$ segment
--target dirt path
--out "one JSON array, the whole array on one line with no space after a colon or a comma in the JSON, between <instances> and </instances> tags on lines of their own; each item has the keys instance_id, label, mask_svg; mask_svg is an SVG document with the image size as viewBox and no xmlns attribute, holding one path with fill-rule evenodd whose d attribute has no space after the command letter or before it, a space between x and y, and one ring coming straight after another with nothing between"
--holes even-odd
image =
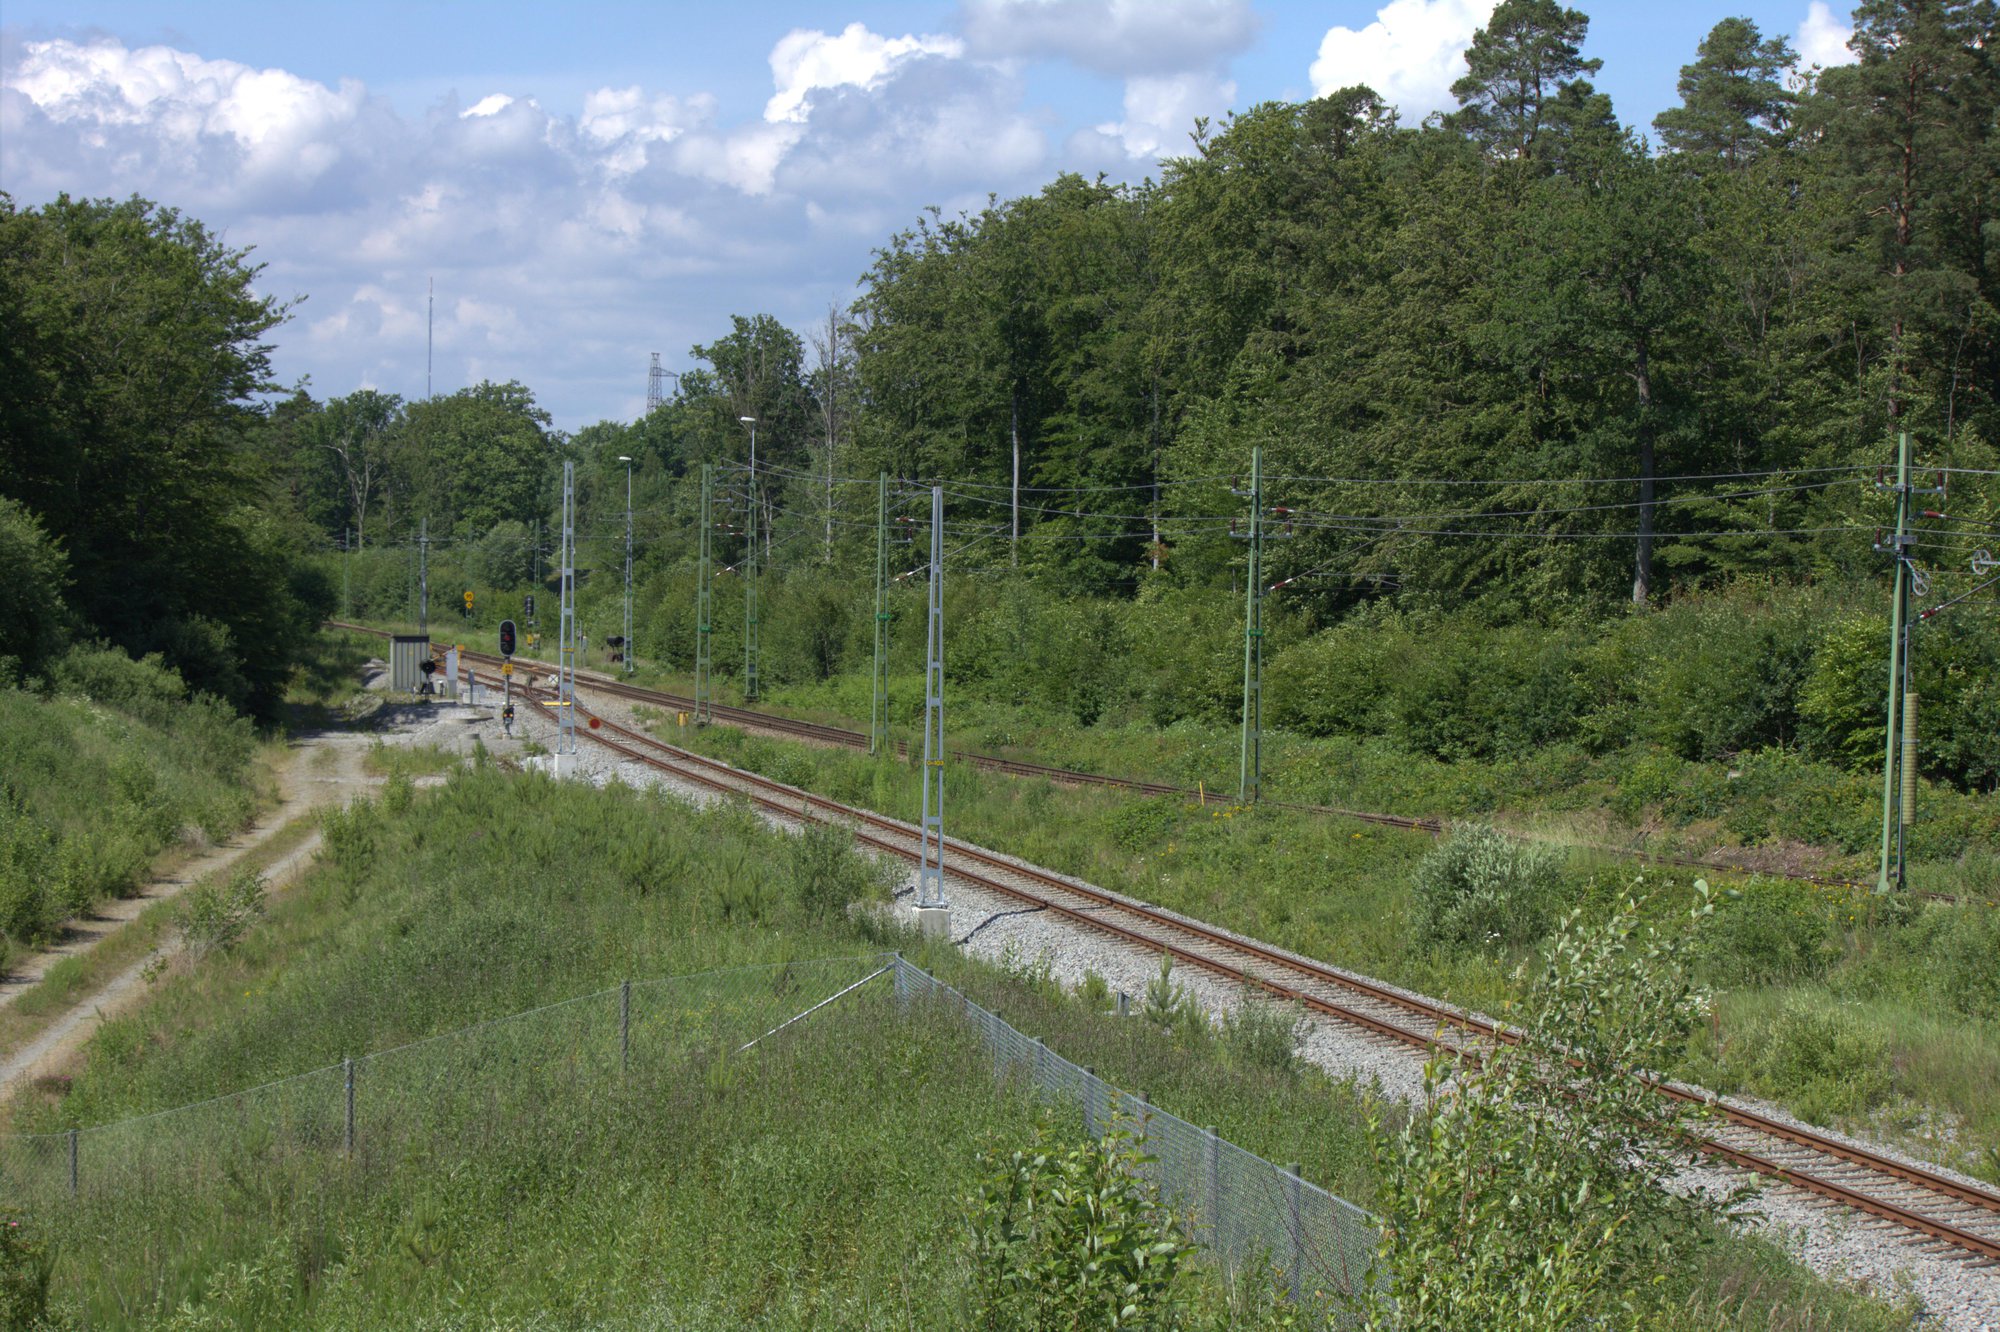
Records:
<instances>
[{"instance_id":1,"label":"dirt path","mask_svg":"<svg viewBox=\"0 0 2000 1332\"><path fill-rule=\"evenodd\" d=\"M0 1008L28 990L63 958L85 954L156 902L172 898L196 882L229 869L289 825L328 804L342 803L379 781L365 773L364 761L375 736L363 733L330 731L302 735L291 743L291 754L279 773L279 803L228 842L193 857L148 882L136 897L111 900L91 915L71 922L58 944L32 956L0 980ZM147 966L179 950L177 936L82 998L20 1048L0 1052L0 1101L72 1058L102 1023L137 998ZM307 866L320 841L317 832L262 872L268 887L278 888Z\"/></svg>"}]
</instances>

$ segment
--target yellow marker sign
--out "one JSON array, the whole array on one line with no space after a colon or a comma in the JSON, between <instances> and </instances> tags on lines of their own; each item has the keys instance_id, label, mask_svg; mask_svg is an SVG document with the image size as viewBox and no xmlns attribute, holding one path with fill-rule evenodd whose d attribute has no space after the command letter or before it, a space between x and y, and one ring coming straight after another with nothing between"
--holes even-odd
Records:
<instances>
[{"instance_id":1,"label":"yellow marker sign","mask_svg":"<svg viewBox=\"0 0 2000 1332\"><path fill-rule=\"evenodd\" d=\"M468 608L472 606L474 602L474 593L468 589L463 595L464 603Z\"/></svg>"},{"instance_id":2,"label":"yellow marker sign","mask_svg":"<svg viewBox=\"0 0 2000 1332\"><path fill-rule=\"evenodd\" d=\"M513 667L511 662L504 662L501 668L501 675L510 677L513 672Z\"/></svg>"}]
</instances>

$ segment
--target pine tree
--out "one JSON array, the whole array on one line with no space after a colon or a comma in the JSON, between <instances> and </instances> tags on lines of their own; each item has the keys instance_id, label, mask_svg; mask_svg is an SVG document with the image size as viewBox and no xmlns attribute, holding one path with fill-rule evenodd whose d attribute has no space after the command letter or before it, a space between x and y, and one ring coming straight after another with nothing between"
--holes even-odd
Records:
<instances>
[{"instance_id":1,"label":"pine tree","mask_svg":"<svg viewBox=\"0 0 2000 1332\"><path fill-rule=\"evenodd\" d=\"M1602 60L1583 58L1579 51L1588 31L1589 17L1551 0L1501 0L1487 26L1477 32L1465 55L1468 71L1450 90L1463 108L1449 119L1452 125L1481 142L1496 158L1545 159L1550 152L1549 137L1558 138L1577 110L1588 101L1592 90L1579 76L1597 73ZM1569 108L1561 106L1567 90Z\"/></svg>"},{"instance_id":2,"label":"pine tree","mask_svg":"<svg viewBox=\"0 0 2000 1332\"><path fill-rule=\"evenodd\" d=\"M1682 66L1678 86L1682 104L1662 112L1654 122L1668 148L1697 164L1717 163L1730 170L1746 166L1769 148L1786 126L1798 98L1779 78L1798 58L1782 36L1763 39L1755 22L1742 18L1727 18L1716 25L1700 45L1696 62Z\"/></svg>"},{"instance_id":3,"label":"pine tree","mask_svg":"<svg viewBox=\"0 0 2000 1332\"><path fill-rule=\"evenodd\" d=\"M1996 362L1996 285L1987 238L2000 218L1994 186L1993 121L1999 103L1991 48L2000 35L2000 12L1992 0L1869 0L1854 11L1856 65L1828 71L1822 80L1821 131L1837 186L1852 200L1851 256L1870 273L1858 275L1884 339L1886 413L1891 430L1920 407L1948 431L1963 412L1962 385L1974 385L1988 411Z\"/></svg>"}]
</instances>

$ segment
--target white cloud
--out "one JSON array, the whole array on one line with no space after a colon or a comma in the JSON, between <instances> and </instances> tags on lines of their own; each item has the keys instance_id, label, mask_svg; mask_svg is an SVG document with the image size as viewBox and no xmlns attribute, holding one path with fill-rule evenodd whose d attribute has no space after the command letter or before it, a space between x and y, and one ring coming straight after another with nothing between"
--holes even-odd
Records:
<instances>
[{"instance_id":1,"label":"white cloud","mask_svg":"<svg viewBox=\"0 0 2000 1332\"><path fill-rule=\"evenodd\" d=\"M513 104L515 99L509 95L494 92L460 113L461 118L484 117L495 115Z\"/></svg>"},{"instance_id":2,"label":"white cloud","mask_svg":"<svg viewBox=\"0 0 2000 1332\"><path fill-rule=\"evenodd\" d=\"M341 162L340 136L365 116L367 98L360 84L344 80L337 89L278 70L260 70L228 60L210 60L162 46L129 49L113 41L44 41L24 43L18 64L6 74L5 85L79 151L119 151L123 166L144 180L171 173L190 158L213 164L225 160L241 194L297 189L321 179Z\"/></svg>"},{"instance_id":3,"label":"white cloud","mask_svg":"<svg viewBox=\"0 0 2000 1332\"><path fill-rule=\"evenodd\" d=\"M1377 10L1375 21L1358 30L1336 25L1325 34L1309 74L1316 95L1323 96L1344 87L1366 84L1399 109L1404 120L1414 122L1429 112L1455 106L1449 87L1466 72L1462 54L1495 8L1495 0L1392 0Z\"/></svg>"},{"instance_id":4,"label":"white cloud","mask_svg":"<svg viewBox=\"0 0 2000 1332\"><path fill-rule=\"evenodd\" d=\"M874 91L902 65L915 57L936 56L954 60L964 54L964 42L948 36L882 37L858 22L849 24L837 37L815 30L795 29L779 40L769 58L776 90L764 112L767 122L803 122L808 116L808 98L817 90L851 87Z\"/></svg>"},{"instance_id":5,"label":"white cloud","mask_svg":"<svg viewBox=\"0 0 2000 1332\"><path fill-rule=\"evenodd\" d=\"M1801 67L1817 66L1827 68L1854 63L1858 57L1846 45L1853 34L1853 26L1840 20L1823 0L1813 0L1794 40Z\"/></svg>"},{"instance_id":6,"label":"white cloud","mask_svg":"<svg viewBox=\"0 0 2000 1332\"><path fill-rule=\"evenodd\" d=\"M1096 126L1096 133L1117 143L1126 156L1135 159L1153 159L1185 153L1191 148L1187 138L1198 116L1216 117L1231 106L1237 85L1202 71L1162 76L1136 76L1126 81L1123 100L1124 120Z\"/></svg>"},{"instance_id":7,"label":"white cloud","mask_svg":"<svg viewBox=\"0 0 2000 1332\"><path fill-rule=\"evenodd\" d=\"M532 384L567 429L640 399L647 351L675 356L726 327L726 315L762 310L804 323L850 290L874 246L932 202L951 211L1038 186L1053 165L1044 114L1028 110L1019 70L968 56L957 38L873 33L854 24L836 34L791 33L770 52L771 99L761 114L725 123L707 90L597 87L573 110L541 105L530 88L470 90L403 113L354 80L336 85L162 47L127 47L112 39L23 43L0 47L0 183L25 207L56 195L146 195L199 217L268 264L259 287L281 298L312 296L275 338L280 379L311 373L315 394L340 395L364 384L407 395L423 392L426 279L437 278L437 388L445 392L481 372ZM1173 113L1175 90L1167 86L1128 101L1128 121Z\"/></svg>"},{"instance_id":8,"label":"white cloud","mask_svg":"<svg viewBox=\"0 0 2000 1332\"><path fill-rule=\"evenodd\" d=\"M1194 69L1212 69L1251 44L1259 23L1247 0L965 0L961 18L969 49L975 56L994 59L1059 57L1112 77L1173 76Z\"/></svg>"}]
</instances>

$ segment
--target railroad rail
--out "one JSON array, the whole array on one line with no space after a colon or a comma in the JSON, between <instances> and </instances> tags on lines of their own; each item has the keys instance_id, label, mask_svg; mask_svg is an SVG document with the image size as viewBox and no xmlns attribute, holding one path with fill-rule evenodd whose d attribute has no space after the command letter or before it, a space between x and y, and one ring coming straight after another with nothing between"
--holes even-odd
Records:
<instances>
[{"instance_id":1,"label":"railroad rail","mask_svg":"<svg viewBox=\"0 0 2000 1332\"><path fill-rule=\"evenodd\" d=\"M1452 1042L1513 1042L1518 1033L1472 1013L1033 867L947 837L948 875L972 886L1045 910L1091 930L1278 998L1402 1048L1429 1051L1450 1033ZM1676 1100L1707 1106L1720 1123L1696 1142L1702 1152L1908 1231L1910 1239L1984 1267L2000 1263L2000 1194L1730 1103L1697 1088L1655 1081L1655 1089ZM834 822L851 827L858 845L908 862L918 860L912 826L714 760L612 721L577 703L578 713L592 721L575 732L630 760L707 789L744 798L786 821ZM546 712L548 691L530 684L515 691Z\"/></svg>"},{"instance_id":2,"label":"railroad rail","mask_svg":"<svg viewBox=\"0 0 2000 1332\"><path fill-rule=\"evenodd\" d=\"M1072 786L1092 786L1190 800L1207 799L1206 793L1184 786L1064 768L972 751L949 749L951 758L981 769ZM749 730L758 730L842 748L867 750L870 737L858 731L750 709L710 703L709 710L717 720ZM1604 844L1586 844L1591 851L1649 864L1694 869L1718 874L1759 875L1851 890L1872 891L1874 885L1857 880L1782 869L1760 869L1718 861L1669 855ZM1440 817L1410 816L1267 798L1262 803L1273 807L1440 835L1449 827L1449 821ZM662 691L632 685L592 672L577 672L577 678L587 688L622 699L672 711L693 711L694 700ZM389 638L389 632L342 621L326 621L335 628ZM501 657L467 650L461 653L470 662L498 666ZM1955 894L1922 893L1930 901L1957 902ZM554 671L552 664L518 657L514 660ZM907 745L897 742L897 756L907 758Z\"/></svg>"}]
</instances>

